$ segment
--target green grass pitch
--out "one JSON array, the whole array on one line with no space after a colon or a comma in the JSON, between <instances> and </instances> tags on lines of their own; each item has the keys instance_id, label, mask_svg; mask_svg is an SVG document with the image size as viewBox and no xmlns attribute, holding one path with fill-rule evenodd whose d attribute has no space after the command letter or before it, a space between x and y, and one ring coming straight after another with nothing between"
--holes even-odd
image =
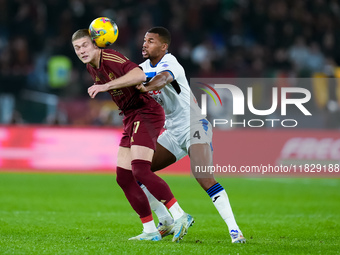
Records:
<instances>
[{"instance_id":1,"label":"green grass pitch","mask_svg":"<svg viewBox=\"0 0 340 255\"><path fill-rule=\"evenodd\" d=\"M220 217L207 194L201 189L195 179L188 176L162 176L168 183L183 209L194 216L196 222L182 241L173 244L169 236L159 242L141 241L127 241L128 238L141 233L142 226L137 215L130 206L115 181L115 176L107 174L42 174L2 173L0 175L0 254L340 254L340 179L268 178L217 178L226 189L237 221L247 239L247 244L231 244L226 225Z\"/></svg>"}]
</instances>

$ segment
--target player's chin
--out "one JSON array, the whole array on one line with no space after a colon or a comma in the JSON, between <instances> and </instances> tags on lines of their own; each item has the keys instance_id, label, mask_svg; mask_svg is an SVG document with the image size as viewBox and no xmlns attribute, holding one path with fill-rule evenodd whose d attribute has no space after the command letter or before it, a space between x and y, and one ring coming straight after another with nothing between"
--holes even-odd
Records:
<instances>
[{"instance_id":1,"label":"player's chin","mask_svg":"<svg viewBox=\"0 0 340 255\"><path fill-rule=\"evenodd\" d=\"M90 63L90 59L81 59L81 61L85 64L86 64Z\"/></svg>"}]
</instances>

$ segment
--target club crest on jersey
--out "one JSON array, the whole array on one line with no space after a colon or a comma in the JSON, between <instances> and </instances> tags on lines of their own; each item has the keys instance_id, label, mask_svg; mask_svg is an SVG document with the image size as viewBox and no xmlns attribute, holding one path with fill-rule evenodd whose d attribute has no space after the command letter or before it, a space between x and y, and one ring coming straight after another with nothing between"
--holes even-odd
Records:
<instances>
[{"instance_id":1,"label":"club crest on jersey","mask_svg":"<svg viewBox=\"0 0 340 255\"><path fill-rule=\"evenodd\" d=\"M109 74L109 78L111 79L115 79L116 78L114 74L112 72L110 73Z\"/></svg>"},{"instance_id":2,"label":"club crest on jersey","mask_svg":"<svg viewBox=\"0 0 340 255\"><path fill-rule=\"evenodd\" d=\"M97 75L95 79L96 82L101 80L99 78Z\"/></svg>"}]
</instances>

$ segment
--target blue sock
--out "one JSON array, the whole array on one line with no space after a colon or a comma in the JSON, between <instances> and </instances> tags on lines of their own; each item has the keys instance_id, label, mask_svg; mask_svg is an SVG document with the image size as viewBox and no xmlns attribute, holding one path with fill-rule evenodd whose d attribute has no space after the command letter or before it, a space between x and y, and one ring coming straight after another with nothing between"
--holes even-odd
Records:
<instances>
[{"instance_id":1,"label":"blue sock","mask_svg":"<svg viewBox=\"0 0 340 255\"><path fill-rule=\"evenodd\" d=\"M218 193L223 190L225 189L218 183L215 184L206 191L207 193L211 198Z\"/></svg>"}]
</instances>

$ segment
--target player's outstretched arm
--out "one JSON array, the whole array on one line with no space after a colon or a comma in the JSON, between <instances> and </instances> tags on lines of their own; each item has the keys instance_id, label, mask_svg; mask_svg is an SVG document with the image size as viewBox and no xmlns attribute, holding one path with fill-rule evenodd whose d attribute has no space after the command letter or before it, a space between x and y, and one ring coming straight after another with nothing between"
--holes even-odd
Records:
<instances>
[{"instance_id":1,"label":"player's outstretched arm","mask_svg":"<svg viewBox=\"0 0 340 255\"><path fill-rule=\"evenodd\" d=\"M94 85L88 88L88 93L91 98L93 98L100 92L104 92L108 91L112 89L118 89L126 87L134 86L141 83L146 81L146 77L144 72L138 67L135 67L135 68L129 71L129 72L122 76L116 79L104 84L100 85Z\"/></svg>"},{"instance_id":2,"label":"player's outstretched arm","mask_svg":"<svg viewBox=\"0 0 340 255\"><path fill-rule=\"evenodd\" d=\"M173 76L167 71L163 71L165 72L162 72L153 77L147 84L143 85L144 84L137 85L137 90L138 88L141 92L156 91L157 91L161 89L167 84L171 83L173 80Z\"/></svg>"}]
</instances>

